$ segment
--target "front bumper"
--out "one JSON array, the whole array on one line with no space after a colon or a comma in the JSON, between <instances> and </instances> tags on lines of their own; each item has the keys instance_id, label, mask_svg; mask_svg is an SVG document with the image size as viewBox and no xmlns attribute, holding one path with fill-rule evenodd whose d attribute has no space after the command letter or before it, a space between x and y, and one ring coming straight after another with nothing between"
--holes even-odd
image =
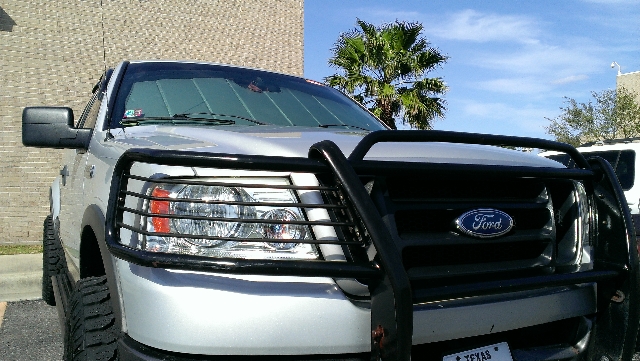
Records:
<instances>
[{"instance_id":1,"label":"front bumper","mask_svg":"<svg viewBox=\"0 0 640 361\"><path fill-rule=\"evenodd\" d=\"M134 340L155 349L188 354L215 355L265 355L354 354L370 352L370 302L350 300L330 278L246 276L240 277L218 274L195 273L137 266L118 259L117 263L127 334ZM500 296L493 295L415 305L413 309L413 345L424 344L498 333L567 319L593 315L596 311L596 283L550 288L542 290L516 292Z\"/></svg>"},{"instance_id":2,"label":"front bumper","mask_svg":"<svg viewBox=\"0 0 640 361\"><path fill-rule=\"evenodd\" d=\"M370 357L368 353L331 355L303 355L285 356L281 355L275 356L212 356L188 354L166 351L150 347L138 342L127 336L125 336L119 340L117 345L119 361L201 361L205 360L226 361L250 361L254 360L267 361L369 361Z\"/></svg>"},{"instance_id":3,"label":"front bumper","mask_svg":"<svg viewBox=\"0 0 640 361\"><path fill-rule=\"evenodd\" d=\"M366 304L357 305L347 299L330 278L309 278L252 276L234 278L218 274L191 273L137 266L123 261L118 261L122 299L127 333L134 339L142 343L156 348L178 352L213 355L229 355L330 354L367 352L370 348L370 312Z\"/></svg>"}]
</instances>

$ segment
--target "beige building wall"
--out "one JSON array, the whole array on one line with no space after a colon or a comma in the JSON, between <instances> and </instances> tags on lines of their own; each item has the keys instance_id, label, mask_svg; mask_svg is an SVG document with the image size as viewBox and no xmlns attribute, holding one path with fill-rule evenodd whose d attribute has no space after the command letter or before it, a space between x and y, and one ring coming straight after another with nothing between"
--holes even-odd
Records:
<instances>
[{"instance_id":1,"label":"beige building wall","mask_svg":"<svg viewBox=\"0 0 640 361\"><path fill-rule=\"evenodd\" d=\"M638 103L640 103L640 72L630 72L632 73L621 74L617 76L617 88L623 87L630 91L635 92L637 97Z\"/></svg>"},{"instance_id":2,"label":"beige building wall","mask_svg":"<svg viewBox=\"0 0 640 361\"><path fill-rule=\"evenodd\" d=\"M260 68L297 75L303 75L303 0L4 0L0 5L0 244L40 242L44 217L49 213L48 190L50 183L59 173L60 151L22 147L21 142L21 113L24 106L70 106L78 117L89 98L91 89L106 67L114 67L121 59L182 59L218 62Z\"/></svg>"}]
</instances>

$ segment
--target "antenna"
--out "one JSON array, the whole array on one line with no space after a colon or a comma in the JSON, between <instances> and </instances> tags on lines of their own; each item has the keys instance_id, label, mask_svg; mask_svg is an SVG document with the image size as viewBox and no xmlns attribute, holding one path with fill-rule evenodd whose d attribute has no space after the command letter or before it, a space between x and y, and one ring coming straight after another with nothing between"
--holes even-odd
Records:
<instances>
[{"instance_id":1,"label":"antenna","mask_svg":"<svg viewBox=\"0 0 640 361\"><path fill-rule=\"evenodd\" d=\"M102 33L103 53L103 62L104 70L106 73L107 68L106 61L106 50L105 39L104 18L104 11L103 0L100 1L101 15L101 23Z\"/></svg>"},{"instance_id":2,"label":"antenna","mask_svg":"<svg viewBox=\"0 0 640 361\"><path fill-rule=\"evenodd\" d=\"M103 62L104 72L102 78L102 82L106 82L107 74L108 68L107 70L106 51L105 33L104 22L104 11L103 0L100 0L101 16L102 39L103 47ZM108 124L107 126L106 139L113 138L110 127L109 112L107 106L106 120ZM107 84L105 83L100 87L105 89L105 94L106 92Z\"/></svg>"}]
</instances>

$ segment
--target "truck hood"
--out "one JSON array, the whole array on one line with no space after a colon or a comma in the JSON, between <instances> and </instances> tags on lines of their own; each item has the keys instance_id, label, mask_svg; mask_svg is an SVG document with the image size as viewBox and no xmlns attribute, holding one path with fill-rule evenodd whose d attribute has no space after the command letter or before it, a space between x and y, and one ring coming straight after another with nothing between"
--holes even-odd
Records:
<instances>
[{"instance_id":1,"label":"truck hood","mask_svg":"<svg viewBox=\"0 0 640 361\"><path fill-rule=\"evenodd\" d=\"M330 140L337 144L347 157L368 132L302 127L254 126L241 127L237 126L197 127L179 126L149 125L130 127L125 130L114 130L114 142L126 148L136 148L140 147L173 150L185 150L201 152L292 157L307 157L310 146L324 140ZM391 142L375 144L364 159L376 160L466 164L551 167L564 167L557 162L530 154L492 146L445 143L436 142L428 143L400 143Z\"/></svg>"}]
</instances>

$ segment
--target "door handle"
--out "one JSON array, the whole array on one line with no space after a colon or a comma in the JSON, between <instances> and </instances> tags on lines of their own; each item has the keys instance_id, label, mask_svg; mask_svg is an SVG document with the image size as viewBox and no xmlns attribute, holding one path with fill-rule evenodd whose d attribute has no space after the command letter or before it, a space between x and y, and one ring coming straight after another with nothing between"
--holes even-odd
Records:
<instances>
[{"instance_id":1,"label":"door handle","mask_svg":"<svg viewBox=\"0 0 640 361\"><path fill-rule=\"evenodd\" d=\"M66 179L69 175L68 169L66 165L61 169L59 174L62 176L62 185L65 186L66 186Z\"/></svg>"}]
</instances>

